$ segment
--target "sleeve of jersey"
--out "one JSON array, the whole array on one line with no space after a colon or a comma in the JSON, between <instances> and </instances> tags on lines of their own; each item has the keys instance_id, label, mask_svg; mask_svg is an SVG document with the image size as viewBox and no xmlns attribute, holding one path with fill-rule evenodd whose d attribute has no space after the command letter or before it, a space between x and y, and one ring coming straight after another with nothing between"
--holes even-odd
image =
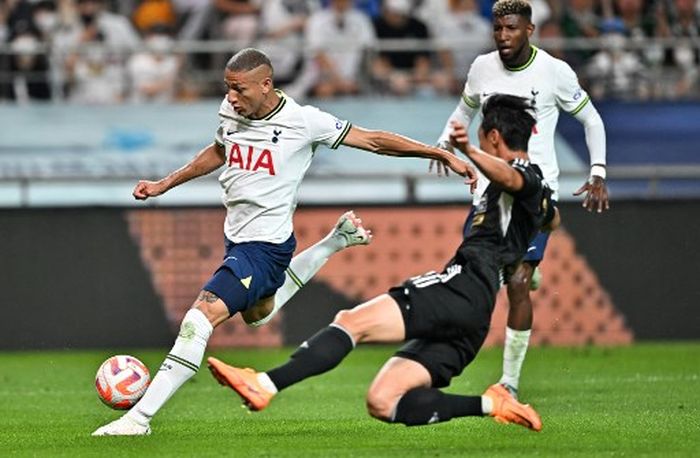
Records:
<instances>
[{"instance_id":1,"label":"sleeve of jersey","mask_svg":"<svg viewBox=\"0 0 700 458\"><path fill-rule=\"evenodd\" d=\"M559 107L574 116L590 103L590 98L586 91L581 88L577 76L568 64L562 61L558 61L558 65L555 94Z\"/></svg>"},{"instance_id":2,"label":"sleeve of jersey","mask_svg":"<svg viewBox=\"0 0 700 458\"><path fill-rule=\"evenodd\" d=\"M538 192L542 185L542 180L534 171L530 166L528 161L521 159L515 159L510 166L523 176L523 187L517 192L512 194L518 198L525 198L535 194Z\"/></svg>"},{"instance_id":3,"label":"sleeve of jersey","mask_svg":"<svg viewBox=\"0 0 700 458\"><path fill-rule=\"evenodd\" d=\"M480 62L478 57L472 65L468 74L468 76L462 95L462 102L472 110L476 110L480 107L479 85L480 87L479 70Z\"/></svg>"},{"instance_id":4,"label":"sleeve of jersey","mask_svg":"<svg viewBox=\"0 0 700 458\"><path fill-rule=\"evenodd\" d=\"M348 121L339 119L328 113L322 111L317 108L308 106L303 108L307 126L309 137L312 143L325 145L332 149L336 149L340 146L353 125Z\"/></svg>"},{"instance_id":5,"label":"sleeve of jersey","mask_svg":"<svg viewBox=\"0 0 700 458\"><path fill-rule=\"evenodd\" d=\"M224 144L223 132L224 132L223 122L220 122L215 134L214 139L215 144L223 148Z\"/></svg>"}]
</instances>

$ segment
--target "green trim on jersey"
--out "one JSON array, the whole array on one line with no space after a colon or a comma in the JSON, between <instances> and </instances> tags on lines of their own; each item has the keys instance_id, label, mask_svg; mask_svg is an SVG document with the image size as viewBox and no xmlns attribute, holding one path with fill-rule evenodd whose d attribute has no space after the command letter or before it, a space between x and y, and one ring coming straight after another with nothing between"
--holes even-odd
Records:
<instances>
[{"instance_id":1,"label":"green trim on jersey","mask_svg":"<svg viewBox=\"0 0 700 458\"><path fill-rule=\"evenodd\" d=\"M281 91L275 90L276 93L280 96L280 100L276 107L267 115L263 118L261 119L267 121L271 119L283 109L287 102L287 100L285 96Z\"/></svg>"},{"instance_id":2,"label":"green trim on jersey","mask_svg":"<svg viewBox=\"0 0 700 458\"><path fill-rule=\"evenodd\" d=\"M225 144L223 142L219 142L218 139L215 138L214 141L215 144L220 147L225 147Z\"/></svg>"},{"instance_id":3,"label":"green trim on jersey","mask_svg":"<svg viewBox=\"0 0 700 458\"><path fill-rule=\"evenodd\" d=\"M475 109L479 107L479 103L473 100L469 97L466 94L462 93L462 99L467 106L473 109Z\"/></svg>"},{"instance_id":4,"label":"green trim on jersey","mask_svg":"<svg viewBox=\"0 0 700 458\"><path fill-rule=\"evenodd\" d=\"M349 132L352 126L353 125L349 122L348 121L345 128L339 137L334 143L331 147L331 149L337 149L345 138Z\"/></svg>"},{"instance_id":5,"label":"green trim on jersey","mask_svg":"<svg viewBox=\"0 0 700 458\"><path fill-rule=\"evenodd\" d=\"M538 52L538 48L533 45L529 45L532 51L530 56L527 62L520 66L516 67L508 67L508 66L504 64L504 67L508 70L512 72L516 72L524 70L530 66L533 62Z\"/></svg>"},{"instance_id":6,"label":"green trim on jersey","mask_svg":"<svg viewBox=\"0 0 700 458\"><path fill-rule=\"evenodd\" d=\"M583 101L572 111L570 113L571 115L575 115L579 113L586 105L590 100L590 97L587 95Z\"/></svg>"}]
</instances>

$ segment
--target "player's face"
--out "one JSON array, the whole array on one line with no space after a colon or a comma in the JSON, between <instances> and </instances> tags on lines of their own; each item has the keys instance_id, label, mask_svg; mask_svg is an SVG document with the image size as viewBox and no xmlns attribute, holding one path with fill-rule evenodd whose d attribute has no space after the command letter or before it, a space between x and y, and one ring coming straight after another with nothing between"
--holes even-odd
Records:
<instances>
[{"instance_id":1,"label":"player's face","mask_svg":"<svg viewBox=\"0 0 700 458\"><path fill-rule=\"evenodd\" d=\"M228 101L236 112L240 115L248 117L257 117L261 109L267 94L272 86L272 81L268 73L262 66L252 70L243 72L235 72L228 69L225 70L224 81L226 88Z\"/></svg>"},{"instance_id":2,"label":"player's face","mask_svg":"<svg viewBox=\"0 0 700 458\"><path fill-rule=\"evenodd\" d=\"M516 66L525 63L529 57L530 52L529 45L529 39L535 27L523 16L512 14L493 19L493 36L501 60L508 66Z\"/></svg>"}]
</instances>

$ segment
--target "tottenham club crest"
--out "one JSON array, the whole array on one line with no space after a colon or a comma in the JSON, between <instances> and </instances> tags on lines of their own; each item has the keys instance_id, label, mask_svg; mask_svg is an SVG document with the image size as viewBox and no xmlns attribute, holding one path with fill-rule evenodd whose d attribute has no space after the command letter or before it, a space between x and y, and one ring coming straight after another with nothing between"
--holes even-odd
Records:
<instances>
[{"instance_id":1,"label":"tottenham club crest","mask_svg":"<svg viewBox=\"0 0 700 458\"><path fill-rule=\"evenodd\" d=\"M536 105L536 97L539 93L539 91L536 91L535 88L532 88L531 91L532 98L531 99L531 103L532 107L535 107Z\"/></svg>"}]
</instances>

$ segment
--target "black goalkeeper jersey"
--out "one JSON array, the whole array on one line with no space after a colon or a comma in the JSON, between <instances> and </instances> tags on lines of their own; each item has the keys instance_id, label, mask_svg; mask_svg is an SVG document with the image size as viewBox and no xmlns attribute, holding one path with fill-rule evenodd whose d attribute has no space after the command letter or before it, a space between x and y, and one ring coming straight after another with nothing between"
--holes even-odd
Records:
<instances>
[{"instance_id":1,"label":"black goalkeeper jersey","mask_svg":"<svg viewBox=\"0 0 700 458\"><path fill-rule=\"evenodd\" d=\"M481 260L494 262L500 267L512 265L522 259L530 243L542 226L550 222L554 215L554 206L551 199L552 193L543 180L540 168L524 159L516 159L508 163L524 178L524 187L516 193L507 192L496 183L491 182L478 202L474 203L471 226L457 252L455 262L462 264L475 256Z\"/></svg>"}]
</instances>

